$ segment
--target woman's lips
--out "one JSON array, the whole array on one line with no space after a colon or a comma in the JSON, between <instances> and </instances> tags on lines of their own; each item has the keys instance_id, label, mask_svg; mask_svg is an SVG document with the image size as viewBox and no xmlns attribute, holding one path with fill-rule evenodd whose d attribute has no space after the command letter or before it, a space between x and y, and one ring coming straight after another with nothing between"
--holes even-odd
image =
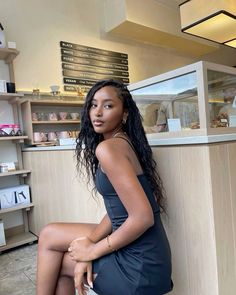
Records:
<instances>
[{"instance_id":1,"label":"woman's lips","mask_svg":"<svg viewBox=\"0 0 236 295\"><path fill-rule=\"evenodd\" d=\"M104 122L100 120L95 120L94 119L93 124L95 127L101 127L99 126L103 125Z\"/></svg>"}]
</instances>

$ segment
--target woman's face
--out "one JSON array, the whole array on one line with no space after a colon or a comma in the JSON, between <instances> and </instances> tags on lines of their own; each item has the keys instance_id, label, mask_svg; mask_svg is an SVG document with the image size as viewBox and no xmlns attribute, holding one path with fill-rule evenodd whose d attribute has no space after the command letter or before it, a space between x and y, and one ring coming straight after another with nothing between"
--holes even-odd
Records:
<instances>
[{"instance_id":1,"label":"woman's face","mask_svg":"<svg viewBox=\"0 0 236 295\"><path fill-rule=\"evenodd\" d=\"M105 139L110 138L113 134L115 130L121 126L124 112L123 104L122 100L118 97L117 92L115 88L111 86L105 86L96 92L91 103L91 107L89 113L90 119L93 126L95 132L103 135Z\"/></svg>"}]
</instances>

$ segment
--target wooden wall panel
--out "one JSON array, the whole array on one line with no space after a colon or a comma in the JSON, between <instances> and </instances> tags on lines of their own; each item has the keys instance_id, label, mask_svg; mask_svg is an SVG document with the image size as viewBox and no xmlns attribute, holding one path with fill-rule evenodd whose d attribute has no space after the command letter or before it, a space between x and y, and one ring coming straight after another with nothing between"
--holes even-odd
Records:
<instances>
[{"instance_id":1,"label":"wooden wall panel","mask_svg":"<svg viewBox=\"0 0 236 295\"><path fill-rule=\"evenodd\" d=\"M153 151L158 164L160 173L166 192L166 201L167 217L164 213L162 216L169 240L171 245L173 273L173 279L175 286L174 291L170 294L189 294L189 279L186 243L186 233L184 215L184 203L183 198L179 197L183 195L183 192L181 182L180 150L177 146L175 149L164 147L166 148L154 148Z\"/></svg>"},{"instance_id":2,"label":"wooden wall panel","mask_svg":"<svg viewBox=\"0 0 236 295\"><path fill-rule=\"evenodd\" d=\"M236 290L236 143L230 143L228 146L228 151L229 167L230 187L230 198L231 202L232 218L233 239L234 247L234 258L233 260L233 256L231 260L234 264L233 276L234 282L234 290Z\"/></svg>"},{"instance_id":3,"label":"wooden wall panel","mask_svg":"<svg viewBox=\"0 0 236 295\"><path fill-rule=\"evenodd\" d=\"M210 146L210 162L212 174L212 191L214 206L214 216L216 239L216 244L218 268L219 286L220 294L234 295L236 291L236 273L235 269L236 265L235 231L236 193L235 181L236 173L236 146L235 142L230 144L219 144Z\"/></svg>"},{"instance_id":4,"label":"wooden wall panel","mask_svg":"<svg viewBox=\"0 0 236 295\"><path fill-rule=\"evenodd\" d=\"M69 150L63 151L53 151L23 152L23 158L26 169L30 168L32 171L29 182L32 192L32 196L35 206L30 217L30 230L38 235L43 226L50 222L62 221L67 222L91 222L95 223L100 221L105 212L103 204L99 195L94 199L87 188L86 182L81 181L77 173L75 166L74 152Z\"/></svg>"},{"instance_id":5,"label":"wooden wall panel","mask_svg":"<svg viewBox=\"0 0 236 295\"><path fill-rule=\"evenodd\" d=\"M176 285L172 295L218 295L217 269L214 232L213 213L211 189L208 147L204 146L176 146L174 147L159 147L153 149L161 174L167 194L168 202L168 210L169 218L167 223L165 223L172 250L173 260L173 278Z\"/></svg>"}]
</instances>

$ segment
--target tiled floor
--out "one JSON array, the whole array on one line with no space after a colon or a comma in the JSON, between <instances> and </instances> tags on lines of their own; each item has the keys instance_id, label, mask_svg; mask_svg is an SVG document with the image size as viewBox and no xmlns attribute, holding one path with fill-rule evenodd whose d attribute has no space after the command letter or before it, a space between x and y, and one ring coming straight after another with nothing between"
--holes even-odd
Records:
<instances>
[{"instance_id":1,"label":"tiled floor","mask_svg":"<svg viewBox=\"0 0 236 295\"><path fill-rule=\"evenodd\" d=\"M22 246L10 251L4 252L0 255L0 295L35 295L36 274L37 252L37 243L30 245ZM88 295L96 295L94 292L90 291Z\"/></svg>"},{"instance_id":2,"label":"tiled floor","mask_svg":"<svg viewBox=\"0 0 236 295\"><path fill-rule=\"evenodd\" d=\"M33 245L24 246L5 252L0 255L0 295L35 295L35 286L36 280L35 276L36 272L36 262L37 244L31 244Z\"/></svg>"}]
</instances>

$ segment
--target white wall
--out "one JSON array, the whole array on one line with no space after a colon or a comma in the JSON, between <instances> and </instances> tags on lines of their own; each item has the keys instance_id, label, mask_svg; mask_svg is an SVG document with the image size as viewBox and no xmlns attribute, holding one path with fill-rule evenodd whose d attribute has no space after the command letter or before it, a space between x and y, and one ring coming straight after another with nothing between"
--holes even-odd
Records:
<instances>
[{"instance_id":1,"label":"white wall","mask_svg":"<svg viewBox=\"0 0 236 295\"><path fill-rule=\"evenodd\" d=\"M129 54L129 63L130 79L132 83L167 71L197 61L192 58L181 55L170 49L152 46L136 42L105 34L103 29L104 25L104 17L103 0L4 0L0 0L0 20L5 28L6 37L8 41L15 41L20 52L15 62L15 67L16 85L17 89L31 89L35 87L49 91L49 85L56 84L62 85L62 79L59 41L63 40L74 43L116 51L124 52ZM232 51L225 56L218 56L218 63L224 63L228 65L233 65L233 61L230 57Z\"/></svg>"}]
</instances>

